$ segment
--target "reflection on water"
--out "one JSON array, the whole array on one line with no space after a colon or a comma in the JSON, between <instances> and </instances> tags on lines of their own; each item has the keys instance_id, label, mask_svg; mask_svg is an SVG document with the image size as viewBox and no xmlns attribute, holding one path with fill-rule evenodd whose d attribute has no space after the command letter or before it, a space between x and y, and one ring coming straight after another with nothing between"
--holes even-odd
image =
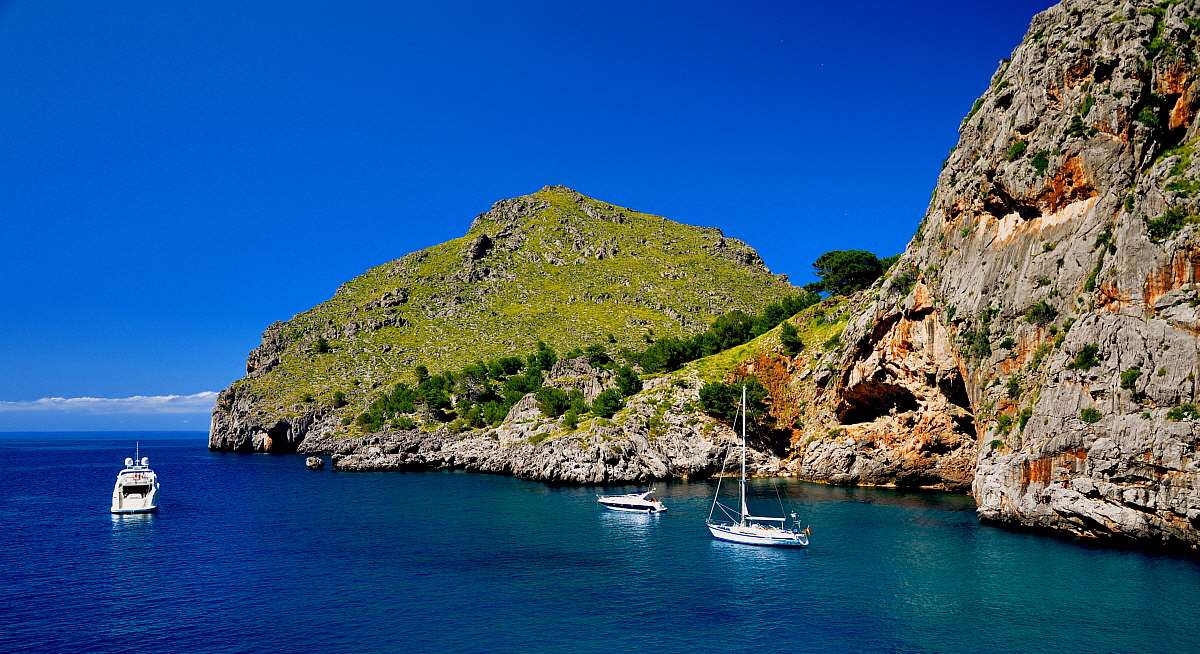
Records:
<instances>
[{"instance_id":1,"label":"reflection on water","mask_svg":"<svg viewBox=\"0 0 1200 654\"><path fill-rule=\"evenodd\" d=\"M719 564L732 566L732 569L761 571L765 568L793 564L797 562L799 557L804 556L807 548L793 547L756 546L725 541L714 538L710 545L709 552L715 562Z\"/></svg>"},{"instance_id":2,"label":"reflection on water","mask_svg":"<svg viewBox=\"0 0 1200 654\"><path fill-rule=\"evenodd\" d=\"M112 522L112 530L114 534L121 532L134 534L139 533L146 533L145 530L152 527L157 517L157 513L137 513L135 514L110 514Z\"/></svg>"},{"instance_id":3,"label":"reflection on water","mask_svg":"<svg viewBox=\"0 0 1200 654\"><path fill-rule=\"evenodd\" d=\"M600 521L607 535L628 540L644 541L650 530L660 522L661 513L623 512L601 509Z\"/></svg>"}]
</instances>

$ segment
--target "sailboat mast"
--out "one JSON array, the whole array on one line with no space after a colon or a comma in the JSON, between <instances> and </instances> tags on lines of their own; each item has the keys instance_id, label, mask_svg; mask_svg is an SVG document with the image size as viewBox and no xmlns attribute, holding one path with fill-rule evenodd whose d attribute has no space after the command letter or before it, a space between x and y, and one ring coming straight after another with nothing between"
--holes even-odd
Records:
<instances>
[{"instance_id":1,"label":"sailboat mast","mask_svg":"<svg viewBox=\"0 0 1200 654\"><path fill-rule=\"evenodd\" d=\"M742 460L741 481L740 485L741 491L741 503L740 505L741 517L740 523L744 526L746 517L748 513L746 501L746 424L747 417L746 410L746 388L743 384L741 402L742 422Z\"/></svg>"}]
</instances>

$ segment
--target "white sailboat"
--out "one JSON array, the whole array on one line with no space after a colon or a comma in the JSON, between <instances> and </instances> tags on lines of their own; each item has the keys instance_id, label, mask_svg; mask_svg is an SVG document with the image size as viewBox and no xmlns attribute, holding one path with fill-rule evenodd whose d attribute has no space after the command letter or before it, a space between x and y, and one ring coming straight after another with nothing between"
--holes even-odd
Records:
<instances>
[{"instance_id":1,"label":"white sailboat","mask_svg":"<svg viewBox=\"0 0 1200 654\"><path fill-rule=\"evenodd\" d=\"M743 385L741 410L742 424L742 459L740 481L740 506L736 513L736 523L734 509L719 502L720 480L706 524L713 536L718 539L732 542L755 545L794 547L803 547L809 544L809 529L801 530L796 520L796 513L790 513L794 526L790 529L785 528L787 518L758 516L751 515L746 502L747 479L746 474L746 389ZM721 509L726 519L725 521L713 521L717 507Z\"/></svg>"}]
</instances>

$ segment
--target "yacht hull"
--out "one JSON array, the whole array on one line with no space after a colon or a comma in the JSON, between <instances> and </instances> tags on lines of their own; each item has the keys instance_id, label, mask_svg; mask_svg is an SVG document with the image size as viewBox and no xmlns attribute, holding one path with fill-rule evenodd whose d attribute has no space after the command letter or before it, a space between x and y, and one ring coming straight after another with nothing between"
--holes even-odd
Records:
<instances>
[{"instance_id":1,"label":"yacht hull","mask_svg":"<svg viewBox=\"0 0 1200 654\"><path fill-rule=\"evenodd\" d=\"M807 535L776 529L745 528L734 525L717 525L709 524L708 527L713 537L723 541L762 546L791 547L803 547L808 545Z\"/></svg>"},{"instance_id":2,"label":"yacht hull","mask_svg":"<svg viewBox=\"0 0 1200 654\"><path fill-rule=\"evenodd\" d=\"M608 504L601 502L602 505L609 510L636 513L656 513L667 510L664 508L657 508L653 506L619 506Z\"/></svg>"},{"instance_id":3,"label":"yacht hull","mask_svg":"<svg viewBox=\"0 0 1200 654\"><path fill-rule=\"evenodd\" d=\"M157 512L158 508L157 506L152 506L148 508L132 509L122 509L114 508L109 511L113 514L140 514Z\"/></svg>"}]
</instances>

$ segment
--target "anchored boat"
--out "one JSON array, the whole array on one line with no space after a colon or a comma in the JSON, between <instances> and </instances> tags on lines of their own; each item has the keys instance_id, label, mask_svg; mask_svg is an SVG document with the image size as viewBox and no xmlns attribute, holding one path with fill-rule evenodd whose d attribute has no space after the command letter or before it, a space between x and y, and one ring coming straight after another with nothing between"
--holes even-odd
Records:
<instances>
[{"instance_id":1,"label":"anchored boat","mask_svg":"<svg viewBox=\"0 0 1200 654\"><path fill-rule=\"evenodd\" d=\"M613 496L598 496L598 502L610 510L646 513L655 513L667 510L660 500L653 499L650 495L655 490L652 488L645 491Z\"/></svg>"},{"instance_id":2,"label":"anchored boat","mask_svg":"<svg viewBox=\"0 0 1200 654\"><path fill-rule=\"evenodd\" d=\"M809 545L809 529L800 530L796 513L790 513L793 524L791 529L786 528L787 517L777 517L755 516L750 514L746 501L747 478L746 473L746 390L744 385L742 391L742 403L740 413L742 420L742 460L740 480L740 506L737 511L719 502L720 478L709 517L705 523L713 537L725 541L755 545L801 547ZM714 515L719 507L726 519L722 521L714 521Z\"/></svg>"},{"instance_id":3,"label":"anchored boat","mask_svg":"<svg viewBox=\"0 0 1200 654\"><path fill-rule=\"evenodd\" d=\"M118 514L146 513L158 511L158 495L160 486L155 473L148 467L148 457L138 458L140 447L135 450L135 458L125 458L125 467L118 475L112 495L111 513Z\"/></svg>"}]
</instances>

